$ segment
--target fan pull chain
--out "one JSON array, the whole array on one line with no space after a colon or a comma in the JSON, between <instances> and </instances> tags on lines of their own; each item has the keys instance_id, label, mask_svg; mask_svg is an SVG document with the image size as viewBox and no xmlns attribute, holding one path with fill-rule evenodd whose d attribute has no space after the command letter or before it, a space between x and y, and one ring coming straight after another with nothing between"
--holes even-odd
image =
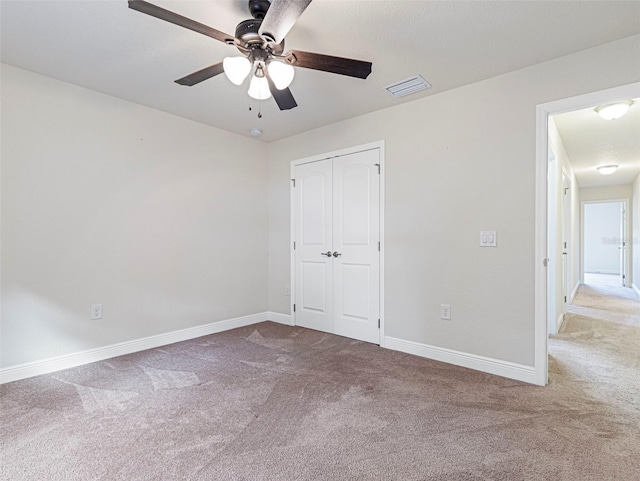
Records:
<instances>
[{"instance_id":1,"label":"fan pull chain","mask_svg":"<svg viewBox=\"0 0 640 481\"><path fill-rule=\"evenodd\" d=\"M260 118L262 118L261 107L261 102L259 102L258 107L258 113L257 117ZM249 111L252 111L253 109L253 108L250 102L249 107Z\"/></svg>"}]
</instances>

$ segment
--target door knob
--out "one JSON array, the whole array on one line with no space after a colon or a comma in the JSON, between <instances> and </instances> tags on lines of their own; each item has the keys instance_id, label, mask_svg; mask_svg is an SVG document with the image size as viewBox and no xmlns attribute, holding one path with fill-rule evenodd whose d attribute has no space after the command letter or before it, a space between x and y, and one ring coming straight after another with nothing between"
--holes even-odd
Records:
<instances>
[{"instance_id":1,"label":"door knob","mask_svg":"<svg viewBox=\"0 0 640 481\"><path fill-rule=\"evenodd\" d=\"M332 255L337 258L337 257L342 255L343 254L336 252L338 251L334 251Z\"/></svg>"},{"instance_id":2,"label":"door knob","mask_svg":"<svg viewBox=\"0 0 640 481\"><path fill-rule=\"evenodd\" d=\"M332 254L331 251L327 251L326 253L322 252L324 253L321 253L321 255L329 257L331 257Z\"/></svg>"}]
</instances>

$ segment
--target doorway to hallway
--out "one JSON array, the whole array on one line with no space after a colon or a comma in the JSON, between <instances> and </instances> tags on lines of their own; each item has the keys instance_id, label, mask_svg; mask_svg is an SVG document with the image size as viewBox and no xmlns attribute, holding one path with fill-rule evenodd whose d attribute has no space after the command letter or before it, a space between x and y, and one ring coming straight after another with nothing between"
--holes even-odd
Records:
<instances>
[{"instance_id":1,"label":"doorway to hallway","mask_svg":"<svg viewBox=\"0 0 640 481\"><path fill-rule=\"evenodd\" d=\"M629 258L627 251L628 213L628 201L621 200L617 201L595 202L583 202L582 250L583 266L583 284L616 285L629 288L628 278Z\"/></svg>"}]
</instances>

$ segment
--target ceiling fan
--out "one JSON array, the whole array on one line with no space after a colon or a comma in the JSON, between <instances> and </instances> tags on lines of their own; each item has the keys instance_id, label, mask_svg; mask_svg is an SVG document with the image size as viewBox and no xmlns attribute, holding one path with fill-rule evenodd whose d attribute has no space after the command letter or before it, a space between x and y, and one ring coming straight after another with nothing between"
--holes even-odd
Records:
<instances>
[{"instance_id":1,"label":"ceiling fan","mask_svg":"<svg viewBox=\"0 0 640 481\"><path fill-rule=\"evenodd\" d=\"M250 76L250 84L248 93L253 99L264 100L272 96L281 110L288 110L296 107L297 103L288 87L294 76L294 67L298 67L324 71L364 79L371 73L371 62L357 60L296 50L284 51L284 38L312 0L248 0L249 10L253 18L239 23L235 31L235 37L198 22L142 0L128 0L129 8L194 31L235 47L241 52L242 56L236 57L226 57L223 61L204 68L175 81L179 85L192 86L224 72L231 82L239 86Z\"/></svg>"}]
</instances>

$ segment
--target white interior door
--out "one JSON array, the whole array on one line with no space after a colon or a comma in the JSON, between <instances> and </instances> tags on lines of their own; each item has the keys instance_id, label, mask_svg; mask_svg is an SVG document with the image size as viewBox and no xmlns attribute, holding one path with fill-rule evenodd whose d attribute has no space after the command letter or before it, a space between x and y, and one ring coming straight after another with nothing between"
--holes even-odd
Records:
<instances>
[{"instance_id":1,"label":"white interior door","mask_svg":"<svg viewBox=\"0 0 640 481\"><path fill-rule=\"evenodd\" d=\"M333 258L332 253L333 242L332 197L332 161L328 159L296 166L294 196L295 280L295 320L297 325L327 332L333 332L332 315Z\"/></svg>"},{"instance_id":2,"label":"white interior door","mask_svg":"<svg viewBox=\"0 0 640 481\"><path fill-rule=\"evenodd\" d=\"M567 312L567 304L570 300L571 293L570 276L571 220L571 181L565 172L563 172L563 211L562 234L562 264L563 270L562 274L563 290L563 314Z\"/></svg>"},{"instance_id":3,"label":"white interior door","mask_svg":"<svg viewBox=\"0 0 640 481\"><path fill-rule=\"evenodd\" d=\"M374 343L380 343L380 169L380 149L374 149L296 165L294 169L294 193L292 197L294 204L293 226L294 240L294 317L297 325Z\"/></svg>"},{"instance_id":4,"label":"white interior door","mask_svg":"<svg viewBox=\"0 0 640 481\"><path fill-rule=\"evenodd\" d=\"M379 149L356 153L333 159L333 183L334 201L333 205L334 233L333 248L335 252L334 265L334 333L348 337L374 343L379 343L379 329L378 325L380 301L379 296L379 248L380 230L379 213L380 177L378 170L380 164Z\"/></svg>"}]
</instances>

